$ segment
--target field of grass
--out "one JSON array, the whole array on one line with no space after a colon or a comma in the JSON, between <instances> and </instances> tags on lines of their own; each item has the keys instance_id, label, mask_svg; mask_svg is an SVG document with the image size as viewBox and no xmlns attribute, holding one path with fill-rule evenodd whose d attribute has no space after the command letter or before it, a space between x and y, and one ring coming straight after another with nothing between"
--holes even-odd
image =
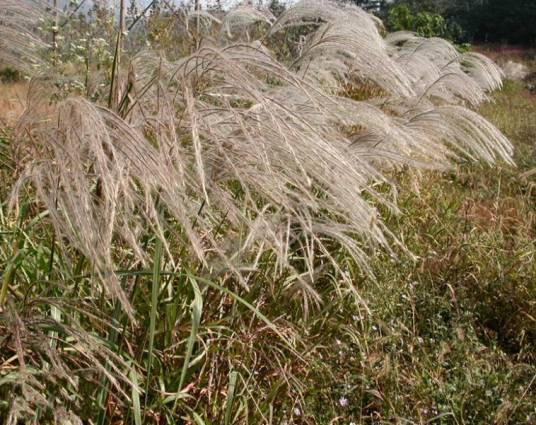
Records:
<instances>
[{"instance_id":1,"label":"field of grass","mask_svg":"<svg viewBox=\"0 0 536 425\"><path fill-rule=\"evenodd\" d=\"M153 346L153 375L163 390L175 387L181 374L182 352L191 332L188 317L183 327L168 329L168 318L187 313L192 302L192 314L204 304L209 313L196 318L196 336L203 342L190 356L205 364L186 378L191 382L178 399L154 395L141 403L148 405L146 423L164 423L158 416L182 402L213 417L212 423L223 423L227 409L239 417L251 409L249 423L262 423L260 411L274 423L315 423L319 424L380 423L500 424L536 423L536 181L521 174L536 167L536 99L520 83L508 82L503 90L494 95L494 102L483 106L481 111L515 143L517 167L461 164L448 172L423 172L418 178L404 170L391 176L399 182L399 215L384 214L388 225L412 253L396 252L397 258L380 252L373 256L372 267L376 280L355 273L356 293L341 294L327 281L322 292L322 304L312 309L306 319L301 319L301 309L274 287L262 287L270 281L260 280L255 306L247 303L254 295L243 294L244 300L224 293L224 289L185 277L170 287L168 277L156 275L150 270L124 273L125 279L134 279L138 285L131 297L143 320L136 329L123 329L119 335L113 328L121 323L122 313L116 310L117 324L102 325L97 317L106 304L90 306L96 317L81 316L85 328L126 361L132 356L148 366L151 362L141 350L150 343L150 326L155 326ZM46 239L36 239L32 228L41 226L38 218L20 225L2 216L2 233L25 247L21 257L15 245L1 245L4 265L19 257L18 273L37 286L14 291L22 299L29 296L21 291L35 291L26 301L27 324L22 328L46 326L46 317L34 319L31 312L46 305L51 314L65 308L75 311L85 302L79 287L81 278L60 268L60 275L47 276L51 261L57 261ZM272 320L290 341L294 335L308 335L303 342L306 354L292 353L267 324ZM98 398L116 423L133 420L109 399L103 386ZM16 358L15 347L10 344L2 348L2 383L10 379L9 370ZM156 297L160 309L155 325L151 325L151 282L163 285ZM297 394L294 406L284 391L289 379L299 381L303 394ZM20 86L6 86L1 105L11 104L14 93L24 92ZM59 392L69 377L50 377L52 386ZM252 379L264 393L244 393ZM2 182L10 180L10 169L2 168ZM230 405L230 383L235 383L234 405ZM61 278L63 290L46 282ZM255 313L258 308L268 317L264 323ZM132 347L123 344L136 339L142 346ZM36 359L35 368L44 368L43 359ZM3 106L3 113L12 114L13 108ZM172 304L178 301L183 305L179 310ZM234 329L245 330L246 334L237 334Z\"/></svg>"},{"instance_id":2,"label":"field of grass","mask_svg":"<svg viewBox=\"0 0 536 425\"><path fill-rule=\"evenodd\" d=\"M533 424L536 420L536 183L520 175L536 167L536 96L530 94L521 83L507 82L505 88L494 95L494 103L483 106L482 113L505 132L515 144L517 168L464 163L447 173L426 172L417 179L403 172L393 177L401 184L399 198L400 214L387 217L389 225L414 255L413 259L401 252L396 260L385 254L375 255L373 266L376 281L365 278L358 280L358 291L368 308L363 310L352 301L341 303L336 295L322 314L311 322L321 346L321 366L327 367L330 378L316 376L312 378L313 393L307 398L313 405L313 414L307 419L294 417L289 423L338 423Z\"/></svg>"},{"instance_id":3,"label":"field of grass","mask_svg":"<svg viewBox=\"0 0 536 425\"><path fill-rule=\"evenodd\" d=\"M356 423L522 424L536 423L536 203L536 183L520 175L536 166L536 97L528 93L520 83L508 82L503 90L494 96L494 103L484 106L481 111L515 143L517 168L465 163L446 173L426 173L416 182L404 175L396 176L403 182L399 197L401 215L389 217L389 223L416 257L415 261L403 256L395 262L386 255L377 256L374 266L377 282L362 280L359 293L368 302L371 312L357 323L352 319L356 313L349 309L342 310L335 321L333 346L342 341L340 353L333 352L328 363L337 365L337 381L355 409L337 410L344 417L351 413ZM371 415L368 421L360 416L364 410ZM329 423L327 417L318 423ZM345 323L341 330L337 322Z\"/></svg>"},{"instance_id":4,"label":"field of grass","mask_svg":"<svg viewBox=\"0 0 536 425\"><path fill-rule=\"evenodd\" d=\"M125 130L139 111L129 104L129 92L115 105L110 87L109 106L115 114L103 115L114 132L96 131L95 142L85 134L87 124L77 106L100 126L89 103L62 103L63 114L54 115L53 100L36 108L42 115L19 120L28 91L35 90L25 82L0 86L0 423L73 424L303 425L398 424L536 424L536 173L536 97L520 82L506 81L502 89L491 94L492 101L474 108L511 139L516 167L501 160L491 163L458 158L450 168L438 171L402 165L382 169L383 175L369 192L358 195L377 208L389 244L371 244L373 222L349 240L323 237L313 244L314 231L280 246L258 248L236 267L213 253L252 238L239 213L252 220L276 209L271 204L262 210L263 195L276 197L278 190L235 178L225 182L227 210L206 204L220 193L215 185L208 197L203 184L186 186L185 198L198 209L193 222L182 221L164 187L151 199L151 176L135 175L125 185L121 179L131 171L128 166L108 173L106 160L121 155L113 149L126 139L135 149L162 144L170 156L174 145L154 135L167 137L186 151L200 139L214 144L222 134L240 141L240 131L268 146L269 142L247 118L255 99L270 103L261 91L248 98L256 83L267 82L266 91L295 76L276 62L230 48L233 59L223 65L209 55L195 60L230 76L226 84L208 79L194 85L144 86L158 100L156 113L152 97L141 95L144 139ZM290 211L306 215L299 203L317 201L321 206L302 221L326 217L330 226L341 225L337 203L328 202L340 185L299 186L301 174L314 176L315 162L295 174L278 171L288 181L279 188L298 198L281 196ZM76 159L88 160L80 181L61 180L64 187L80 191L80 199L67 197L44 168L30 168L32 184L21 184L18 207L11 194L26 163L41 160L62 178L77 167ZM178 114L172 137L160 128L169 124L159 114L162 91L179 87L186 100L165 111ZM308 131L282 125L295 119L274 108L267 118L282 127L271 137L289 138L296 146ZM101 213L117 214L118 236L109 237L114 269L100 263L108 223ZM345 95L360 100L383 95L386 89L353 82L347 83ZM227 114L227 123L204 127L200 112L207 104ZM293 159L273 155L259 174L264 177ZM190 239L208 254L210 268L191 251ZM244 59L256 72L233 75L235 64ZM234 163L237 177L244 170L258 177L248 160ZM93 234L91 224L68 214L73 211L104 225ZM78 140L86 142L96 157L79 155ZM107 209L111 190L125 191L126 200L120 197ZM269 241L274 212L261 230ZM175 170L160 156L162 171ZM248 84L244 94L228 86ZM361 127L343 130L359 138ZM88 229L90 243L76 240ZM307 83L300 81L290 88L298 92ZM189 89L199 90L198 98L188 98ZM61 123L66 115L80 126ZM426 97L435 83L424 89L419 101ZM398 211L382 199L395 199ZM186 178L205 180L192 171ZM190 152L190 165L200 159ZM207 174L222 172L206 166ZM532 68L536 61L524 58ZM198 240L188 233L200 232Z\"/></svg>"}]
</instances>

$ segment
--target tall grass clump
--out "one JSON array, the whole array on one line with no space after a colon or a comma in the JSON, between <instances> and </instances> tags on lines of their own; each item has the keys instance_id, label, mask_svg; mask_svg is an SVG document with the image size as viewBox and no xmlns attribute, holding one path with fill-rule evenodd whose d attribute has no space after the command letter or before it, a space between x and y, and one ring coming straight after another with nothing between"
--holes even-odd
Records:
<instances>
[{"instance_id":1,"label":"tall grass clump","mask_svg":"<svg viewBox=\"0 0 536 425\"><path fill-rule=\"evenodd\" d=\"M373 260L381 251L390 261L411 256L402 237L383 217L397 212L397 183L391 175L410 169L414 181L425 168L445 170L466 159L512 163L513 147L503 134L474 110L501 86L501 69L479 53L460 53L447 41L404 33L385 34L381 22L357 7L326 1L300 1L276 18L268 11L242 5L224 15L168 6L149 15L127 16L123 1L118 14L101 8L89 21L73 22L73 13L56 11L40 1L0 1L0 58L25 74L29 80L26 110L2 138L2 193L0 257L3 265L1 293L0 416L5 422L66 423L279 423L292 417L312 423L311 390L320 377L328 379L331 367L321 361L325 348L318 337L333 319L336 306L352 309L362 318L372 311L357 282L377 279ZM110 40L94 40L95 28L112 28Z\"/></svg>"}]
</instances>

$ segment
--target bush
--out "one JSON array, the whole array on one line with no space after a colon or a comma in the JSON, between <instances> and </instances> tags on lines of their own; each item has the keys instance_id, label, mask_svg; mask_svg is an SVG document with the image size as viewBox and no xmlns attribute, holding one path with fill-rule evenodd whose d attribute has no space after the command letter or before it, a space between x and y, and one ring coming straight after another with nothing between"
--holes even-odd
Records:
<instances>
[{"instance_id":1,"label":"bush","mask_svg":"<svg viewBox=\"0 0 536 425\"><path fill-rule=\"evenodd\" d=\"M1 69L0 70L0 81L4 83L10 83L15 82L20 80L21 78L20 72L8 66Z\"/></svg>"},{"instance_id":2,"label":"bush","mask_svg":"<svg viewBox=\"0 0 536 425\"><path fill-rule=\"evenodd\" d=\"M388 13L387 23L389 28L394 31L413 31L424 37L439 37L451 40L457 42L462 39L463 32L461 28L458 24L447 21L442 15L425 11L414 13L407 4L401 3L391 8Z\"/></svg>"}]
</instances>

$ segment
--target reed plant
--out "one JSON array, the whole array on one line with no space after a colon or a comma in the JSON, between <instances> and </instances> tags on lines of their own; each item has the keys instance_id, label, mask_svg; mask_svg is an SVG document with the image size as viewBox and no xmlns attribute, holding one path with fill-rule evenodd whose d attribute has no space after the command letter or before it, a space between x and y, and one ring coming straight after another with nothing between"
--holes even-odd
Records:
<instances>
[{"instance_id":1,"label":"reed plant","mask_svg":"<svg viewBox=\"0 0 536 425\"><path fill-rule=\"evenodd\" d=\"M510 141L475 109L501 87L502 72L492 61L477 53L461 53L445 40L404 33L385 34L380 21L357 7L321 0L299 2L276 18L269 11L243 5L224 15L165 6L159 15L128 17L122 0L119 11L85 23L84 31L61 34L73 17L36 0L0 0L0 58L25 74L29 80L26 110L1 138L3 188L0 224L2 274L0 328L0 417L7 423L225 423L330 423L373 420L381 390L364 381L376 340L374 331L392 332L392 325L376 321L375 285L380 285L386 302L400 291L401 274L422 255L407 240L404 228L393 223L400 214L399 192L407 179L417 187L432 169L447 172L466 160L513 165L513 149ZM89 29L117 16L114 38L98 43L85 37ZM339 388L337 377L346 355L360 372ZM388 421L402 414L398 401L382 411ZM403 412L414 420L433 418L416 407ZM382 271L394 272L395 280L381 279ZM46 22L54 22L52 46ZM144 40L158 40L140 49ZM522 397L516 408L525 411Z\"/></svg>"}]
</instances>

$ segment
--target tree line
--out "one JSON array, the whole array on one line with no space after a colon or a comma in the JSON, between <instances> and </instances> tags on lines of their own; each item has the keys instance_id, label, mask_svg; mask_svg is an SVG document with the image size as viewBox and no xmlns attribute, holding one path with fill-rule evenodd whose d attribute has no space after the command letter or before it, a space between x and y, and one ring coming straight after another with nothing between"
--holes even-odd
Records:
<instances>
[{"instance_id":1,"label":"tree line","mask_svg":"<svg viewBox=\"0 0 536 425\"><path fill-rule=\"evenodd\" d=\"M410 26L418 26L423 20L436 21L443 19L445 27L450 28L451 34L437 34L441 36L449 36L459 42L502 43L532 45L536 45L536 0L397 0L388 3L384 0L350 0L354 3L377 12L391 24L401 24L401 22L393 22L392 15L406 8L413 18L402 23L410 25L409 30L419 30ZM401 14L407 16L407 12Z\"/></svg>"}]
</instances>

